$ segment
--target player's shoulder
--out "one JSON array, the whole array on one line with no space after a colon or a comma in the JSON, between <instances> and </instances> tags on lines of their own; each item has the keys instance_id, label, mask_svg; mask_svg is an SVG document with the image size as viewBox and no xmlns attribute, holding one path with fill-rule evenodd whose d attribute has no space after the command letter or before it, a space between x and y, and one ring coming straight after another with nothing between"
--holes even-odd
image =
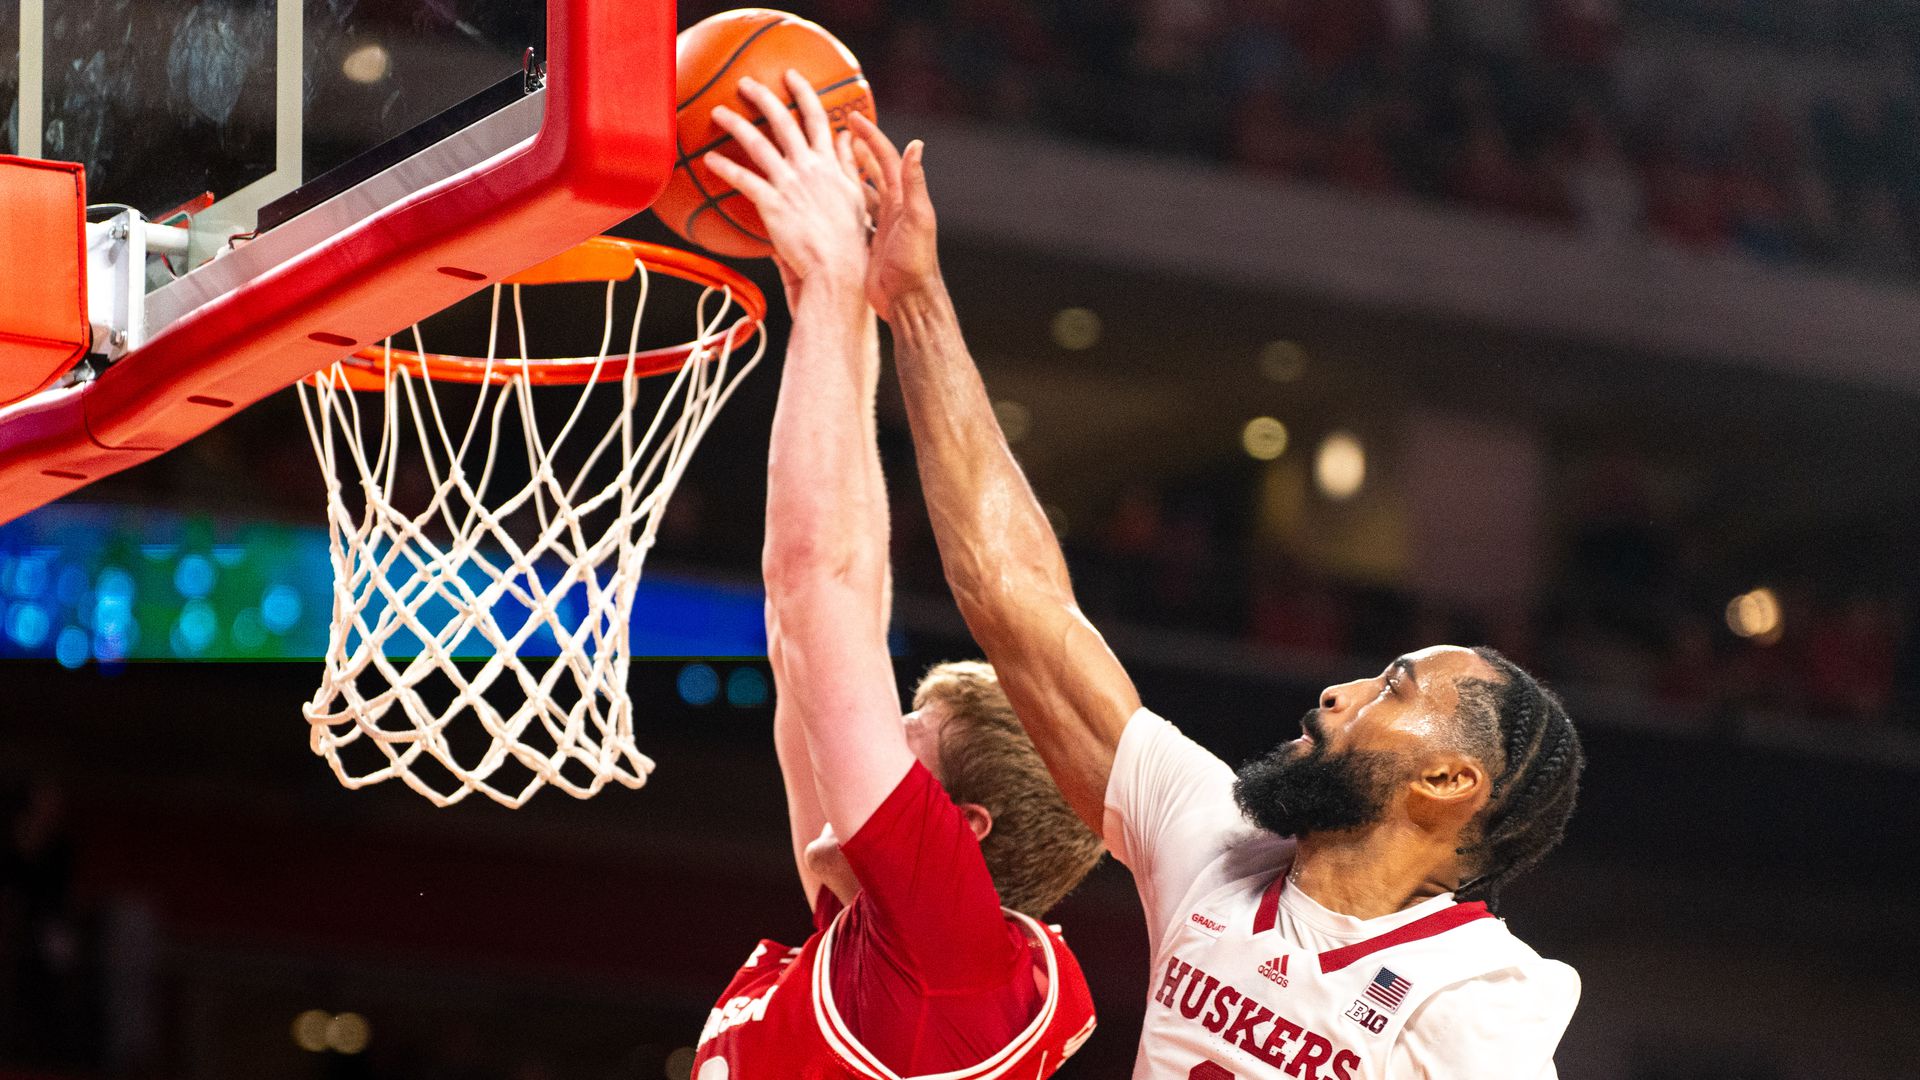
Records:
<instances>
[{"instance_id":1,"label":"player's shoulder","mask_svg":"<svg viewBox=\"0 0 1920 1080\"><path fill-rule=\"evenodd\" d=\"M1168 765L1231 777L1231 769L1216 755L1185 734L1176 724L1142 704L1129 718L1122 730L1121 738L1116 750L1117 758L1132 758L1143 764Z\"/></svg>"},{"instance_id":2,"label":"player's shoulder","mask_svg":"<svg viewBox=\"0 0 1920 1080\"><path fill-rule=\"evenodd\" d=\"M1551 1074L1553 1056L1578 1004L1579 978L1571 965L1544 958L1509 933L1510 940L1480 972L1433 992L1410 1018L1394 1051L1427 1075L1476 1076L1532 1080ZM1483 928L1475 935L1462 935L1491 943L1499 938Z\"/></svg>"},{"instance_id":3,"label":"player's shoulder","mask_svg":"<svg viewBox=\"0 0 1920 1080\"><path fill-rule=\"evenodd\" d=\"M1578 975L1574 968L1565 962L1544 957L1515 932L1505 919L1495 917L1475 921L1494 936L1493 940L1499 942L1497 947L1510 966L1537 978L1559 980L1571 979L1577 987Z\"/></svg>"},{"instance_id":4,"label":"player's shoulder","mask_svg":"<svg viewBox=\"0 0 1920 1080\"><path fill-rule=\"evenodd\" d=\"M1296 845L1293 839L1279 836L1243 822L1222 833L1188 838L1195 844L1205 842L1217 845L1217 854L1202 869L1182 896L1182 905L1189 907L1202 904L1226 914L1234 908L1257 906L1268 885L1293 861Z\"/></svg>"},{"instance_id":5,"label":"player's shoulder","mask_svg":"<svg viewBox=\"0 0 1920 1080\"><path fill-rule=\"evenodd\" d=\"M1491 1008L1514 1014L1533 1014L1545 1019L1557 1017L1563 1025L1579 999L1582 984L1577 970L1564 961L1544 957L1498 918L1482 918L1461 927L1457 933L1443 936L1456 954L1472 956L1478 972L1453 984L1436 995L1434 1004L1442 1008Z\"/></svg>"},{"instance_id":6,"label":"player's shoulder","mask_svg":"<svg viewBox=\"0 0 1920 1080\"><path fill-rule=\"evenodd\" d=\"M1244 821L1223 838L1224 848L1202 876L1202 882L1211 882L1214 888L1232 887L1257 899L1278 873L1285 870L1295 858L1296 842L1292 837L1281 837Z\"/></svg>"}]
</instances>

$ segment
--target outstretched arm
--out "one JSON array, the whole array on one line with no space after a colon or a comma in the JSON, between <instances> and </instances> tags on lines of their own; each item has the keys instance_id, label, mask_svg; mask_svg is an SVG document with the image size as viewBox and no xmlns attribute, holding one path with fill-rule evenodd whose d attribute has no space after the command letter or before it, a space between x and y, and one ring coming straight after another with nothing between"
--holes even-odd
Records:
<instances>
[{"instance_id":1,"label":"outstretched arm","mask_svg":"<svg viewBox=\"0 0 1920 1080\"><path fill-rule=\"evenodd\" d=\"M911 767L886 640L888 572L886 498L878 470L873 400L878 367L873 322L862 288L867 266L865 196L844 143L836 148L827 117L809 86L790 73L787 85L799 104L800 122L763 86L743 79L740 93L763 113L770 137L731 110L715 109L714 117L753 159L752 170L714 154L705 159L717 174L753 201L768 227L793 307L794 319L771 437L763 569L768 595L770 637L777 641L776 680L801 724L821 810L842 840L855 834Z\"/></svg>"},{"instance_id":2,"label":"outstretched arm","mask_svg":"<svg viewBox=\"0 0 1920 1080\"><path fill-rule=\"evenodd\" d=\"M798 876L809 906L816 904L824 880L810 866L805 854L807 847L820 833L827 820L819 801L799 698L786 692L781 669L784 657L770 605L767 612L768 654L776 686L774 706L774 730L776 754L782 775L789 820L790 839Z\"/></svg>"},{"instance_id":3,"label":"outstretched arm","mask_svg":"<svg viewBox=\"0 0 1920 1080\"><path fill-rule=\"evenodd\" d=\"M1141 702L1130 678L1076 604L1061 548L993 416L989 398L965 343L937 263L935 222L917 141L901 156L876 126L853 116L860 160L880 192L867 295L894 332L897 365L914 438L922 485L950 587L974 636L995 667L1012 703L1069 804L1097 833L1103 831L1105 793L1120 735Z\"/></svg>"},{"instance_id":4,"label":"outstretched arm","mask_svg":"<svg viewBox=\"0 0 1920 1080\"><path fill-rule=\"evenodd\" d=\"M824 881L808 862L806 851L828 821L820 800L806 729L817 721L804 717L805 702L798 688L789 693L790 682L785 674L786 657L779 625L770 602L765 613L770 667L776 685L774 723L776 753L782 774L788 811L790 837L797 873L809 906L816 904ZM878 367L878 326L869 314L864 347L868 363ZM870 457L869 482L875 490L884 490L876 442ZM788 298L790 309L798 309L798 282L788 276ZM879 600L883 620L890 609L890 598L884 591Z\"/></svg>"}]
</instances>

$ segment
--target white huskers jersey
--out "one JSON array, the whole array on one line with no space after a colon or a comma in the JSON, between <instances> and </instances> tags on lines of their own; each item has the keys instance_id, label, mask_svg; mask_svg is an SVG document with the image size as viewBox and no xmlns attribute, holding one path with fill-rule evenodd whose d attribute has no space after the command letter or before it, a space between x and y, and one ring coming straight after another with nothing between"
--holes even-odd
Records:
<instances>
[{"instance_id":1,"label":"white huskers jersey","mask_svg":"<svg viewBox=\"0 0 1920 1080\"><path fill-rule=\"evenodd\" d=\"M1233 771L1166 721L1143 709L1129 721L1118 748L1106 797L1105 835L1112 852L1133 871L1146 913L1153 968L1134 1080L1553 1080L1552 1054L1579 998L1579 978L1569 966L1539 957L1478 903L1456 903L1449 893L1381 918L1362 920L1327 910L1284 879L1294 846L1247 823L1232 799Z\"/></svg>"}]
</instances>

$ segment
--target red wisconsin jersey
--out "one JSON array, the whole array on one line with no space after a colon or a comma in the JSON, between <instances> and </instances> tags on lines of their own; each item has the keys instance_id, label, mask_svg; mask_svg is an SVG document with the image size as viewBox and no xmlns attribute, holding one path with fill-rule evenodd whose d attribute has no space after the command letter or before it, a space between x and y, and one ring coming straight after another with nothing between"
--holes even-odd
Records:
<instances>
[{"instance_id":1,"label":"red wisconsin jersey","mask_svg":"<svg viewBox=\"0 0 1920 1080\"><path fill-rule=\"evenodd\" d=\"M836 1008L831 989L831 958L835 933L847 915L844 910L797 950L763 939L728 986L701 1032L694 1064L693 1080L908 1080L876 1059L847 1027ZM1005 1047L972 1067L938 1074L941 1080L1039 1080L1051 1074L1091 1036L1095 1023L1092 999L1080 967L1057 930L1011 910L1006 916L1023 924L1048 977L1047 994L1032 1021Z\"/></svg>"}]
</instances>

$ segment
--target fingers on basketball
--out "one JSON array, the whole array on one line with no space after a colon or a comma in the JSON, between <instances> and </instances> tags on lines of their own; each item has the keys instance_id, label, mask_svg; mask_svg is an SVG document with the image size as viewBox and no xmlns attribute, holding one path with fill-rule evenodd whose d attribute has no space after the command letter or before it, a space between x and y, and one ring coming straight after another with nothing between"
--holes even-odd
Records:
<instances>
[{"instance_id":1,"label":"fingers on basketball","mask_svg":"<svg viewBox=\"0 0 1920 1080\"><path fill-rule=\"evenodd\" d=\"M785 13L754 9L716 15L684 31L679 37L677 84L678 141L675 169L652 209L670 229L687 240L717 254L743 258L769 257L773 250L763 222L750 200L709 165L705 155L713 153L750 168L753 164L743 146L712 118L714 106L724 105L766 132L768 120L752 102L740 97L740 78L750 77L774 94L797 133L805 124L785 75L790 69L815 90L826 122L834 132L845 130L849 115L875 116L872 90L850 50L816 24Z\"/></svg>"}]
</instances>

